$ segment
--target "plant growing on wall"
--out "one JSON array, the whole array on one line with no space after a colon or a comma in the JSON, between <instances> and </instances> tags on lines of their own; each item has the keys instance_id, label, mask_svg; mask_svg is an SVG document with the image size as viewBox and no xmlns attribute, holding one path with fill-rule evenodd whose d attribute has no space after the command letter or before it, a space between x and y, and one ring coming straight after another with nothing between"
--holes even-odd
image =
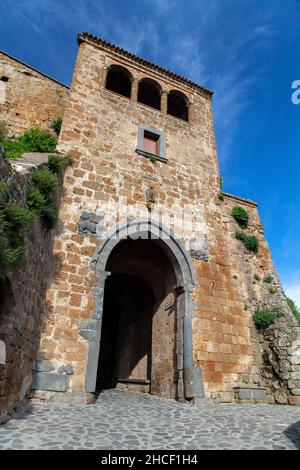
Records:
<instances>
[{"instance_id":1,"label":"plant growing on wall","mask_svg":"<svg viewBox=\"0 0 300 470\"><path fill-rule=\"evenodd\" d=\"M7 157L11 159L21 157L23 153L30 152L54 152L57 144L57 139L52 135L48 132L44 131L37 127L34 127L24 132L17 140L3 140L3 148Z\"/></svg>"},{"instance_id":2,"label":"plant growing on wall","mask_svg":"<svg viewBox=\"0 0 300 470\"><path fill-rule=\"evenodd\" d=\"M248 227L249 215L247 211L243 208L241 206L237 206L232 209L232 213L231 214L232 216L237 222L240 226L240 227L245 229Z\"/></svg>"},{"instance_id":3,"label":"plant growing on wall","mask_svg":"<svg viewBox=\"0 0 300 470\"><path fill-rule=\"evenodd\" d=\"M0 143L1 143L5 140L6 136L6 123L4 121L0 121Z\"/></svg>"},{"instance_id":4,"label":"plant growing on wall","mask_svg":"<svg viewBox=\"0 0 300 470\"><path fill-rule=\"evenodd\" d=\"M54 119L51 124L51 127L57 136L61 133L60 132L62 124L62 119L63 118L59 117L55 119Z\"/></svg>"},{"instance_id":5,"label":"plant growing on wall","mask_svg":"<svg viewBox=\"0 0 300 470\"><path fill-rule=\"evenodd\" d=\"M258 330L263 330L267 328L276 322L276 320L284 315L282 312L274 310L275 311L263 310L258 310L254 313L253 318L253 320L255 325Z\"/></svg>"},{"instance_id":6,"label":"plant growing on wall","mask_svg":"<svg viewBox=\"0 0 300 470\"><path fill-rule=\"evenodd\" d=\"M71 161L69 157L62 157L56 154L52 154L54 155L49 155L48 160L48 167L51 172L55 174L58 174L62 172L66 166L70 165Z\"/></svg>"},{"instance_id":7,"label":"plant growing on wall","mask_svg":"<svg viewBox=\"0 0 300 470\"><path fill-rule=\"evenodd\" d=\"M300 310L297 306L293 300L287 297L287 302L293 314L299 323L300 323Z\"/></svg>"},{"instance_id":8,"label":"plant growing on wall","mask_svg":"<svg viewBox=\"0 0 300 470\"><path fill-rule=\"evenodd\" d=\"M58 218L58 207L55 201L55 195L58 185L58 175L45 168L39 168L34 170L32 179L33 183L27 193L26 205L19 204L15 202L10 202L8 192L9 186L8 182L4 180L0 180L0 278L4 278L9 267L17 263L22 257L23 253L24 235L26 231L32 224L37 217L41 218L44 228L49 229L54 227ZM68 161L63 157L56 156L56 162L55 171L58 167L62 170ZM57 160L60 158L62 163Z\"/></svg>"},{"instance_id":9,"label":"plant growing on wall","mask_svg":"<svg viewBox=\"0 0 300 470\"><path fill-rule=\"evenodd\" d=\"M258 253L259 245L259 241L257 237L255 236L248 236L245 232L241 231L237 231L235 236L238 240L242 241L247 250L252 252L254 253Z\"/></svg>"},{"instance_id":10,"label":"plant growing on wall","mask_svg":"<svg viewBox=\"0 0 300 470\"><path fill-rule=\"evenodd\" d=\"M265 276L263 280L264 282L264 283L268 284L272 284L273 282L273 277L270 275L266 275L268 276Z\"/></svg>"}]
</instances>

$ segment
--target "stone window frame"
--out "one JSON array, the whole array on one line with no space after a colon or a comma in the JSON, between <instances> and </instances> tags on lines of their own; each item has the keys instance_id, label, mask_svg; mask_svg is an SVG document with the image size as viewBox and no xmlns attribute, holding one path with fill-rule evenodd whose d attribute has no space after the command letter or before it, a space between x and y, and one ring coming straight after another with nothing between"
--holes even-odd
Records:
<instances>
[{"instance_id":1,"label":"stone window frame","mask_svg":"<svg viewBox=\"0 0 300 470\"><path fill-rule=\"evenodd\" d=\"M165 135L163 132L144 124L138 126L138 131L136 153L145 157L163 162L163 163L167 163L168 160L166 156L166 140ZM158 138L158 144L159 150L157 155L144 151L144 140L145 132L153 135Z\"/></svg>"}]
</instances>

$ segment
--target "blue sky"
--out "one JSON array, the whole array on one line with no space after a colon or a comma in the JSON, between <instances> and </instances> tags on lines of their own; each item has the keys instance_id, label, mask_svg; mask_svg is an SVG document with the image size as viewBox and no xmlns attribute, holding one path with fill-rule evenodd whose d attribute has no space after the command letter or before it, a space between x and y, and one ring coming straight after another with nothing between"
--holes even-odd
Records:
<instances>
[{"instance_id":1,"label":"blue sky","mask_svg":"<svg viewBox=\"0 0 300 470\"><path fill-rule=\"evenodd\" d=\"M0 0L0 48L65 83L70 83L77 50L76 35L81 31L91 32L214 90L214 109L218 150L225 191L258 201L267 239L287 293L300 304L300 196L299 185L300 163L300 105L293 105L291 99L293 80L300 80L300 0Z\"/></svg>"}]
</instances>

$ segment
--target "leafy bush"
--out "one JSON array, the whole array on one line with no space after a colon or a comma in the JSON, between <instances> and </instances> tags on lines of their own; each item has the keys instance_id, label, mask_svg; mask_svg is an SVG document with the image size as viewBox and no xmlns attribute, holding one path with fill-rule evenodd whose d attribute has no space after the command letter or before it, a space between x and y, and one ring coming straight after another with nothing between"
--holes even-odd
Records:
<instances>
[{"instance_id":1,"label":"leafy bush","mask_svg":"<svg viewBox=\"0 0 300 470\"><path fill-rule=\"evenodd\" d=\"M255 273L254 278L256 281L260 281L261 279L259 275L257 273L256 275Z\"/></svg>"},{"instance_id":2,"label":"leafy bush","mask_svg":"<svg viewBox=\"0 0 300 470\"><path fill-rule=\"evenodd\" d=\"M52 121L51 126L51 127L56 134L58 136L60 132L62 123L62 118L59 117L57 118L56 119Z\"/></svg>"},{"instance_id":3,"label":"leafy bush","mask_svg":"<svg viewBox=\"0 0 300 470\"><path fill-rule=\"evenodd\" d=\"M27 195L27 204L30 209L34 211L38 214L41 215L47 202L45 197L40 191L37 187L33 186L29 188Z\"/></svg>"},{"instance_id":4,"label":"leafy bush","mask_svg":"<svg viewBox=\"0 0 300 470\"><path fill-rule=\"evenodd\" d=\"M219 194L219 200L224 201L224 195L223 194Z\"/></svg>"},{"instance_id":5,"label":"leafy bush","mask_svg":"<svg viewBox=\"0 0 300 470\"><path fill-rule=\"evenodd\" d=\"M237 239L243 242L243 243L247 249L248 250L252 252L257 253L259 248L259 241L257 237L255 236L248 236L245 232L241 231L237 231L235 237L236 235L236 239Z\"/></svg>"},{"instance_id":6,"label":"leafy bush","mask_svg":"<svg viewBox=\"0 0 300 470\"><path fill-rule=\"evenodd\" d=\"M293 300L289 298L287 298L287 301L290 308L293 314L300 324L300 309L298 308Z\"/></svg>"},{"instance_id":7,"label":"leafy bush","mask_svg":"<svg viewBox=\"0 0 300 470\"><path fill-rule=\"evenodd\" d=\"M268 276L265 276L263 280L264 282L264 283L268 284L272 284L273 282L273 277L270 275L266 275Z\"/></svg>"},{"instance_id":8,"label":"leafy bush","mask_svg":"<svg viewBox=\"0 0 300 470\"><path fill-rule=\"evenodd\" d=\"M283 313L279 311L257 310L253 316L253 320L255 325L258 330L263 330L274 324L277 319L282 316L283 316Z\"/></svg>"},{"instance_id":9,"label":"leafy bush","mask_svg":"<svg viewBox=\"0 0 300 470\"><path fill-rule=\"evenodd\" d=\"M56 138L48 132L44 131L37 127L33 127L22 134L16 141L8 140L4 140L3 145L4 150L8 158L16 158L20 157L23 153L30 152L54 152L57 142Z\"/></svg>"},{"instance_id":10,"label":"leafy bush","mask_svg":"<svg viewBox=\"0 0 300 470\"><path fill-rule=\"evenodd\" d=\"M33 173L33 181L40 191L42 193L45 195L57 190L58 180L57 181L57 176L47 169L45 168L37 168Z\"/></svg>"},{"instance_id":11,"label":"leafy bush","mask_svg":"<svg viewBox=\"0 0 300 470\"><path fill-rule=\"evenodd\" d=\"M40 129L37 127L33 127L20 136L19 141L28 151L35 152L52 152L55 150L57 142L56 138L49 133Z\"/></svg>"},{"instance_id":12,"label":"leafy bush","mask_svg":"<svg viewBox=\"0 0 300 470\"><path fill-rule=\"evenodd\" d=\"M29 227L32 223L35 217L35 215L33 211L26 207L24 207L17 203L13 203L6 207L4 211L7 221L9 229L20 230L25 229Z\"/></svg>"},{"instance_id":13,"label":"leafy bush","mask_svg":"<svg viewBox=\"0 0 300 470\"><path fill-rule=\"evenodd\" d=\"M49 203L44 207L42 215L42 221L44 225L45 228L50 229L54 228L57 222L58 218L58 208L56 204L54 203Z\"/></svg>"},{"instance_id":14,"label":"leafy bush","mask_svg":"<svg viewBox=\"0 0 300 470\"><path fill-rule=\"evenodd\" d=\"M27 150L23 148L22 144L20 142L12 140L5 140L3 143L3 148L6 155L9 159L19 158L22 154L26 152Z\"/></svg>"},{"instance_id":15,"label":"leafy bush","mask_svg":"<svg viewBox=\"0 0 300 470\"><path fill-rule=\"evenodd\" d=\"M4 121L0 121L0 143L1 143L5 140L6 136L6 123Z\"/></svg>"},{"instance_id":16,"label":"leafy bush","mask_svg":"<svg viewBox=\"0 0 300 470\"><path fill-rule=\"evenodd\" d=\"M245 229L248 227L249 215L248 213L244 208L240 206L237 206L232 209L232 213L231 214L232 216L237 222L240 226L240 227Z\"/></svg>"},{"instance_id":17,"label":"leafy bush","mask_svg":"<svg viewBox=\"0 0 300 470\"><path fill-rule=\"evenodd\" d=\"M58 155L53 154L55 155L49 155L48 160L48 164L49 170L53 173L58 174L62 172L65 167L69 164L69 160L67 157L63 157Z\"/></svg>"}]
</instances>

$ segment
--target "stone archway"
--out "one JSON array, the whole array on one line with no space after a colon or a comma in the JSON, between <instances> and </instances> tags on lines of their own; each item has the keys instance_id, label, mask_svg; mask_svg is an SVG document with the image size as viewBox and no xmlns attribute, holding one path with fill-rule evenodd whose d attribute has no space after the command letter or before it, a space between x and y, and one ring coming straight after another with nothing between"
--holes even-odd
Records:
<instances>
[{"instance_id":1,"label":"stone archway","mask_svg":"<svg viewBox=\"0 0 300 470\"><path fill-rule=\"evenodd\" d=\"M79 328L81 333L89 342L89 349L85 388L86 392L94 393L96 389L98 361L99 357L103 311L105 281L111 272L106 270L107 262L112 251L122 239L150 239L156 243L168 258L173 268L176 281L175 287L177 300L176 341L177 361L177 398L191 399L204 397L204 389L201 369L193 363L192 326L192 319L194 307L194 303L191 298L191 294L196 288L196 277L193 265L189 255L179 240L158 222L146 219L136 219L121 223L112 229L95 252L91 264L99 281L99 286L94 292L96 299L96 305L91 320L80 323Z\"/></svg>"}]
</instances>

